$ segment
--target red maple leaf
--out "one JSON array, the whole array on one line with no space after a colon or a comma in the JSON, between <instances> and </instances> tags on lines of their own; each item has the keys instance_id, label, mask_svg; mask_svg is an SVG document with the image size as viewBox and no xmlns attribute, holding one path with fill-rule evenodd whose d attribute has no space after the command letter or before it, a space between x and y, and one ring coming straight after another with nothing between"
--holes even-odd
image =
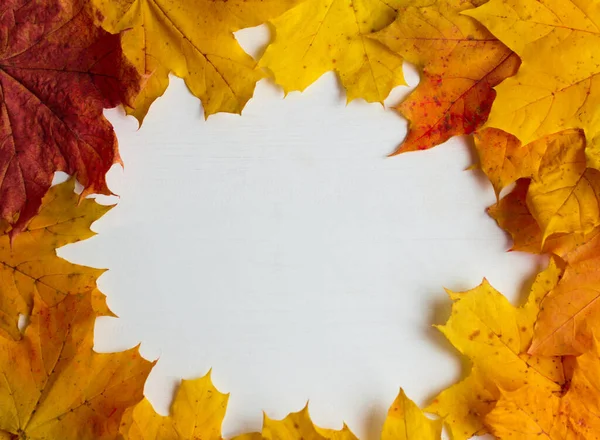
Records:
<instances>
[{"instance_id":1,"label":"red maple leaf","mask_svg":"<svg viewBox=\"0 0 600 440\"><path fill-rule=\"evenodd\" d=\"M130 102L139 90L140 78L134 67L125 60L122 54L119 35L111 35L95 25L90 7L85 0L3 0L0 4L0 217L12 224L15 232L20 231L37 212L42 198L50 186L55 170L74 175L85 188L83 195L94 193L109 194L104 175L115 162L120 162L115 134L111 125L103 116L103 109Z\"/></svg>"}]
</instances>

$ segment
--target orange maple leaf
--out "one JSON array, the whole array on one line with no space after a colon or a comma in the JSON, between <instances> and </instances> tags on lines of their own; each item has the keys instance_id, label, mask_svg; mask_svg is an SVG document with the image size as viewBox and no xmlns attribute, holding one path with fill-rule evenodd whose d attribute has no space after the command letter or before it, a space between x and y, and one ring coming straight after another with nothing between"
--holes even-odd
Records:
<instances>
[{"instance_id":1,"label":"orange maple leaf","mask_svg":"<svg viewBox=\"0 0 600 440\"><path fill-rule=\"evenodd\" d=\"M596 234L590 241L574 249L563 257L567 264L564 275L559 283L543 300L535 327L533 341L528 353L540 355L574 355L582 353L590 348L594 333L600 329L600 270L600 234Z\"/></svg>"},{"instance_id":2,"label":"orange maple leaf","mask_svg":"<svg viewBox=\"0 0 600 440\"><path fill-rule=\"evenodd\" d=\"M136 348L118 353L99 354L93 351L93 332L95 320L97 315L92 305L91 293L66 297L62 302L50 307L36 297L34 313L21 341L16 341L0 338L0 373L3 379L0 383L0 400L2 407L0 414L0 432L10 433L15 438L34 440L59 439L64 440L107 440L116 438L123 411L142 399L143 386L153 364L141 358Z\"/></svg>"},{"instance_id":3,"label":"orange maple leaf","mask_svg":"<svg viewBox=\"0 0 600 440\"><path fill-rule=\"evenodd\" d=\"M485 421L491 432L500 439L508 438L516 440L542 439L551 440L577 439L588 440L600 440L600 372L600 355L597 342L592 349L576 359L573 377L565 395L540 388L532 383L513 391L505 391L493 410L485 416Z\"/></svg>"},{"instance_id":4,"label":"orange maple leaf","mask_svg":"<svg viewBox=\"0 0 600 440\"><path fill-rule=\"evenodd\" d=\"M444 142L454 135L471 134L486 121L496 94L493 88L506 78L515 74L520 62L516 55L475 20L460 13L465 10L476 6L466 1L458 0L430 1L422 0L407 8L399 14L395 22L373 36L405 59L423 69L423 77L418 87L398 108L399 112L410 121L410 132L397 153L431 148Z\"/></svg>"},{"instance_id":5,"label":"orange maple leaf","mask_svg":"<svg viewBox=\"0 0 600 440\"><path fill-rule=\"evenodd\" d=\"M94 193L111 194L105 183L105 174L114 163L120 161L117 149L117 141L111 125L103 116L102 110L131 100L139 89L139 74L122 56L119 36L110 34L94 25L88 2L83 0L47 0L42 2L22 0L4 0L0 6L0 217L14 224L14 231L21 231L38 210L43 196L50 186L55 171L62 171L75 175L85 189L83 195Z\"/></svg>"}]
</instances>

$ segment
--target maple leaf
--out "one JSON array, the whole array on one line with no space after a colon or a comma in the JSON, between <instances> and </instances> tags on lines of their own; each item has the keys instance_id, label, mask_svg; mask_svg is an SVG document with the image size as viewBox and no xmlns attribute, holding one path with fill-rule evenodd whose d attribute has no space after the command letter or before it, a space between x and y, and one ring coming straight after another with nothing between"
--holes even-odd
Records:
<instances>
[{"instance_id":1,"label":"maple leaf","mask_svg":"<svg viewBox=\"0 0 600 440\"><path fill-rule=\"evenodd\" d=\"M518 236L519 240L525 239L529 246L537 242L538 231L527 216L531 215L540 228L540 245L537 251L541 250L547 238L559 234L587 235L600 225L600 172L586 166L585 151L585 138L580 130L567 130L542 138L523 146L517 138L500 130L487 129L477 134L475 144L480 157L481 167L491 180L497 194L507 185L512 183L517 179L527 178L531 180L526 192L527 211L518 204L518 198L523 195L524 183L518 188L518 192L502 205L506 214L505 222L510 222L512 228L520 227L520 233L530 237ZM514 213L508 208L515 208Z\"/></svg>"},{"instance_id":2,"label":"maple leaf","mask_svg":"<svg viewBox=\"0 0 600 440\"><path fill-rule=\"evenodd\" d=\"M441 440L442 420L432 420L427 418L416 404L409 399L401 388L397 397L389 409L382 431L381 440Z\"/></svg>"},{"instance_id":3,"label":"maple leaf","mask_svg":"<svg viewBox=\"0 0 600 440\"><path fill-rule=\"evenodd\" d=\"M93 351L93 330L96 316L89 293L78 295L70 295L60 303L50 306L36 298L31 320L21 340L17 341L0 338L0 369L3 379L0 383L0 430L12 434L13 438L36 440L58 439L65 440L106 440L115 438L123 412L142 398L143 386L153 364L141 358L136 348L119 353L98 354Z\"/></svg>"},{"instance_id":4,"label":"maple leaf","mask_svg":"<svg viewBox=\"0 0 600 440\"><path fill-rule=\"evenodd\" d=\"M376 34L375 38L400 55L423 70L422 80L416 90L396 109L411 122L409 133L397 153L431 148L444 142L454 135L470 134L482 125L486 120L495 96L494 86L517 71L520 60L514 53L477 22L460 13L474 6L467 1L455 0L432 1L415 2L400 13L394 23Z\"/></svg>"},{"instance_id":5,"label":"maple leaf","mask_svg":"<svg viewBox=\"0 0 600 440\"><path fill-rule=\"evenodd\" d=\"M147 83L133 106L126 111L134 115L141 123L152 102L163 94L168 84L168 76L170 72L184 79L191 92L202 101L205 116L218 112L240 113L247 101L251 98L257 81L264 76L256 67L256 63L238 44L232 33L240 29L259 25L283 12L299 0L92 0L103 16L102 27L113 33L124 31L123 46L126 55L136 66L140 72L149 76Z\"/></svg>"},{"instance_id":6,"label":"maple leaf","mask_svg":"<svg viewBox=\"0 0 600 440\"><path fill-rule=\"evenodd\" d=\"M578 130L567 130L542 139L547 145L546 152L542 158L538 171L532 178L527 197L527 203L532 215L537 221L542 231L542 243L548 237L557 233L589 233L600 224L600 171L587 167L585 155L585 139L583 133Z\"/></svg>"},{"instance_id":7,"label":"maple leaf","mask_svg":"<svg viewBox=\"0 0 600 440\"><path fill-rule=\"evenodd\" d=\"M123 60L119 36L111 35L94 25L87 2L83 0L49 0L42 2L22 0L4 0L0 6L0 217L10 223L15 223L13 233L21 231L38 209L43 196L50 186L55 170L75 175L84 188L83 196L92 193L111 194L105 183L105 174L112 165L120 160L117 150L117 141L111 125L102 115L102 110L130 100L139 89L139 77L134 67Z\"/></svg>"},{"instance_id":8,"label":"maple leaf","mask_svg":"<svg viewBox=\"0 0 600 440\"><path fill-rule=\"evenodd\" d=\"M383 44L368 37L372 32L382 29L393 21L400 7L407 0L365 0L361 1L345 0L306 0L271 22L275 30L275 40L268 46L259 63L273 74L275 80L287 93L291 91L302 91L328 71L336 71L347 94L347 101L362 97L369 102L383 102L393 87L404 83L402 71L402 58L388 49Z\"/></svg>"},{"instance_id":9,"label":"maple leaf","mask_svg":"<svg viewBox=\"0 0 600 440\"><path fill-rule=\"evenodd\" d=\"M488 214L497 222L500 227L510 234L513 241L513 245L510 250L534 253L550 253L563 257L573 250L586 243L600 232L600 228L595 229L588 233L577 232L565 234L555 234L548 238L542 243L542 231L538 223L531 214L527 205L527 195L530 183L529 179L519 179L512 191L495 204L488 208Z\"/></svg>"},{"instance_id":10,"label":"maple leaf","mask_svg":"<svg viewBox=\"0 0 600 440\"><path fill-rule=\"evenodd\" d=\"M525 144L547 135L570 128L584 129L588 144L587 154L590 166L597 169L600 165L600 55L597 49L600 42L600 3L596 0L564 0L559 2L548 0L491 0L478 8L464 12L482 23L497 37L521 57L523 63L516 76L506 80L496 88L498 95L492 107L487 126L499 128L516 136Z\"/></svg>"},{"instance_id":11,"label":"maple leaf","mask_svg":"<svg viewBox=\"0 0 600 440\"><path fill-rule=\"evenodd\" d=\"M580 439L600 439L600 365L600 359L597 342L591 350L577 358L574 373L569 387L564 396L529 384L512 392L504 392L493 410L486 416L485 421L494 435L501 439L508 438L517 440L540 439L559 440L575 438Z\"/></svg>"},{"instance_id":12,"label":"maple leaf","mask_svg":"<svg viewBox=\"0 0 600 440\"><path fill-rule=\"evenodd\" d=\"M474 133L475 148L479 157L480 167L489 179L498 198L503 189L520 179L532 177L537 174L543 157L546 153L548 146L546 138L539 139L529 144L523 145L516 137L501 130L491 128L487 128Z\"/></svg>"},{"instance_id":13,"label":"maple leaf","mask_svg":"<svg viewBox=\"0 0 600 440\"><path fill-rule=\"evenodd\" d=\"M498 195L502 189L518 179L522 179L513 194L490 209L490 214L499 221L501 227L508 227L516 245L515 249L539 252L543 249L561 253L590 235L600 224L600 171L587 167L585 155L585 139L581 130L567 130L541 138L525 146L514 136L497 129L485 129L477 134L475 144L480 157L480 166L490 179ZM553 237L553 243L546 245L549 237Z\"/></svg>"},{"instance_id":14,"label":"maple leaf","mask_svg":"<svg viewBox=\"0 0 600 440\"><path fill-rule=\"evenodd\" d=\"M210 372L203 377L193 380L183 380L176 394L170 410L171 415L166 417L157 414L148 400L144 399L133 407L128 409L123 416L120 432L124 440L192 440L196 439L211 440L221 440L221 426L227 407L228 395L220 393L211 382Z\"/></svg>"},{"instance_id":15,"label":"maple leaf","mask_svg":"<svg viewBox=\"0 0 600 440\"><path fill-rule=\"evenodd\" d=\"M493 407L494 402L500 397L500 390L515 390L526 384L534 384L542 389L559 392L565 379L560 358L531 356L526 353L533 335L533 328L539 309L539 302L557 282L561 272L553 259L548 269L538 274L527 301L522 307L516 308L485 280L478 288L462 293L448 292L453 302L451 316L445 325L438 328L461 353L469 358L473 365L471 373L467 378L440 393L425 411L434 413L445 419L454 439L466 439L485 432L483 418Z\"/></svg>"},{"instance_id":16,"label":"maple leaf","mask_svg":"<svg viewBox=\"0 0 600 440\"><path fill-rule=\"evenodd\" d=\"M528 352L539 355L567 355L580 354L590 347L593 333L599 329L600 299L600 275L598 268L600 261L600 234L597 234L587 242L568 253L563 257L567 264L562 279L554 289L544 298L535 328L534 338Z\"/></svg>"},{"instance_id":17,"label":"maple leaf","mask_svg":"<svg viewBox=\"0 0 600 440\"><path fill-rule=\"evenodd\" d=\"M17 340L21 335L17 327L19 314L30 315L36 295L48 305L55 305L68 296L80 294L93 290L96 285L96 280L104 271L70 263L56 255L56 249L67 244L76 242L93 236L90 225L112 208L100 205L90 199L83 199L77 206L78 195L74 193L74 180L52 187L43 199L40 211L32 220L24 231L11 241L8 234L0 235L0 334Z\"/></svg>"},{"instance_id":18,"label":"maple leaf","mask_svg":"<svg viewBox=\"0 0 600 440\"><path fill-rule=\"evenodd\" d=\"M357 440L357 438L344 423L342 430L323 429L314 425L310 417L307 404L303 409L297 412L288 414L283 420L276 420L270 419L265 413L264 417L262 435L265 440L296 440L302 438L306 440Z\"/></svg>"},{"instance_id":19,"label":"maple leaf","mask_svg":"<svg viewBox=\"0 0 600 440\"><path fill-rule=\"evenodd\" d=\"M487 212L498 224L500 227L509 233L513 241L513 245L510 250L534 253L540 253L542 250L542 232L537 222L531 214L526 203L526 198L530 182L527 178L518 180L514 189L510 193L488 208ZM547 240L545 244L547 246L550 240Z\"/></svg>"}]
</instances>

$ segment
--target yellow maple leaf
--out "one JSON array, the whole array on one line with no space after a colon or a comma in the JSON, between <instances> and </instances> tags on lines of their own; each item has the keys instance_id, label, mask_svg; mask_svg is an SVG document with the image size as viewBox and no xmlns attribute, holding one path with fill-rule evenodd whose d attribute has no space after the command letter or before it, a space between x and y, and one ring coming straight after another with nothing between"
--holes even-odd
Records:
<instances>
[{"instance_id":1,"label":"yellow maple leaf","mask_svg":"<svg viewBox=\"0 0 600 440\"><path fill-rule=\"evenodd\" d=\"M423 70L423 76L416 90L396 109L411 122L407 137L397 152L401 152L428 149L444 142L454 135L470 134L482 125L486 120L495 96L494 86L515 73L519 65L519 59L514 53L473 18L460 14L481 1L445 0L412 0L392 24L374 35L377 40Z\"/></svg>"},{"instance_id":2,"label":"yellow maple leaf","mask_svg":"<svg viewBox=\"0 0 600 440\"><path fill-rule=\"evenodd\" d=\"M585 155L585 139L581 130L567 130L544 137L526 145L522 145L516 137L497 129L484 129L476 137L475 145L480 157L481 168L491 180L497 195L503 188L519 179L527 178L531 180L526 192L527 211L539 226L541 238L538 252L545 247L546 240L551 236L570 234L575 237L587 235L600 225L600 171L587 167ZM521 183L518 193L502 204L506 216L505 223L510 222L514 232L521 227L518 239L525 239L524 234L529 234L529 244L534 244L537 239L537 230L517 202L516 197L520 196L525 183ZM492 207L492 214L503 214ZM510 207L518 210L514 212L506 209Z\"/></svg>"},{"instance_id":3,"label":"yellow maple leaf","mask_svg":"<svg viewBox=\"0 0 600 440\"><path fill-rule=\"evenodd\" d=\"M442 420L432 420L426 417L418 406L407 397L402 389L389 409L382 431L381 440L438 440L441 438Z\"/></svg>"},{"instance_id":4,"label":"yellow maple leaf","mask_svg":"<svg viewBox=\"0 0 600 440\"><path fill-rule=\"evenodd\" d=\"M475 289L462 293L448 292L454 302L451 316L445 325L439 327L451 343L470 360L473 366L469 377L441 393L426 410L443 417L448 425L454 439L466 439L486 431L482 419L500 396L500 390L515 390L528 383L550 390L560 390L564 375L560 358L550 357L546 358L527 355L526 351L530 344L540 301L557 283L561 270L552 259L548 269L537 275L526 304L518 308L511 305L506 298L485 281Z\"/></svg>"},{"instance_id":5,"label":"yellow maple leaf","mask_svg":"<svg viewBox=\"0 0 600 440\"><path fill-rule=\"evenodd\" d=\"M122 43L124 52L141 73L149 75L146 86L131 108L127 109L128 113L133 114L141 123L152 102L163 94L168 84L168 74L172 73L184 79L191 92L202 101L205 116L218 112L240 113L247 101L251 98L257 81L264 76L256 67L256 63L238 44L233 34L237 30L258 25L282 13L299 0L92 0L103 18L101 26L113 33L124 31Z\"/></svg>"},{"instance_id":6,"label":"yellow maple leaf","mask_svg":"<svg viewBox=\"0 0 600 440\"><path fill-rule=\"evenodd\" d=\"M562 257L586 243L600 232L600 228L596 228L588 233L577 232L565 234L556 234L548 238L542 243L543 236L541 228L529 210L526 200L530 183L529 179L520 179L513 190L495 204L488 208L488 214L497 222L500 227L510 234L513 241L513 245L510 250L534 253L550 253Z\"/></svg>"},{"instance_id":7,"label":"yellow maple leaf","mask_svg":"<svg viewBox=\"0 0 600 440\"><path fill-rule=\"evenodd\" d=\"M503 393L495 408L486 416L485 421L492 433L500 439L528 440L532 438L554 440L577 439L587 440L600 439L600 369L600 358L597 343L590 351L577 358L573 376L567 392L563 395L532 385L527 385L517 390Z\"/></svg>"},{"instance_id":8,"label":"yellow maple leaf","mask_svg":"<svg viewBox=\"0 0 600 440\"><path fill-rule=\"evenodd\" d=\"M393 87L404 83L402 71L402 58L368 35L383 28L393 21L400 7L407 0L306 0L271 22L275 29L275 39L268 47L259 63L273 74L276 82L287 92L298 90L302 91L327 71L336 71L347 93L347 101L361 97L370 102L383 102Z\"/></svg>"},{"instance_id":9,"label":"yellow maple leaf","mask_svg":"<svg viewBox=\"0 0 600 440\"><path fill-rule=\"evenodd\" d=\"M297 412L288 414L283 420L276 420L270 419L265 413L263 424L262 437L267 440L297 440L301 438L305 440L357 440L356 437L345 424L341 430L324 429L314 425L310 417L307 404L303 409Z\"/></svg>"},{"instance_id":10,"label":"yellow maple leaf","mask_svg":"<svg viewBox=\"0 0 600 440\"><path fill-rule=\"evenodd\" d=\"M107 440L115 438L123 412L142 398L144 382L154 364L141 358L136 348L118 353L97 354L93 350L93 329L97 314L92 306L91 293L76 295L69 295L61 302L52 306L47 305L36 297L31 321L21 340L16 341L0 338L0 373L3 379L0 383L0 431L11 434L12 438L35 440L59 439L64 440Z\"/></svg>"},{"instance_id":11,"label":"yellow maple leaf","mask_svg":"<svg viewBox=\"0 0 600 440\"><path fill-rule=\"evenodd\" d=\"M496 88L498 95L493 105L487 125L499 128L515 135L525 144L547 135L571 128L582 128L588 141L588 159L591 167L600 168L600 54L597 49L600 42L600 1L592 0L491 0L478 8L464 12L481 22L497 37L521 57L522 65L517 75L506 80Z\"/></svg>"},{"instance_id":12,"label":"yellow maple leaf","mask_svg":"<svg viewBox=\"0 0 600 440\"><path fill-rule=\"evenodd\" d=\"M178 390L170 410L170 415L166 417L157 414L149 401L145 399L125 412L120 428L120 432L124 440L192 440L200 438L204 440L221 440L221 426L227 407L228 395L220 393L211 382L210 372L203 377L193 380L183 380Z\"/></svg>"},{"instance_id":13,"label":"yellow maple leaf","mask_svg":"<svg viewBox=\"0 0 600 440\"><path fill-rule=\"evenodd\" d=\"M585 155L585 138L580 130L567 130L547 137L542 140L546 145L546 151L541 160L537 173L533 175L527 196L527 204L533 216L539 224L543 234L542 243L549 237L558 233L578 233L587 234L600 224L600 171L587 167Z\"/></svg>"},{"instance_id":14,"label":"yellow maple leaf","mask_svg":"<svg viewBox=\"0 0 600 440\"><path fill-rule=\"evenodd\" d=\"M12 239L12 244L8 233L0 236L0 334L15 339L21 337L17 327L19 314L30 315L35 293L48 305L56 304L69 295L85 293L94 289L96 285L96 280L104 271L70 263L56 255L56 248L88 238L96 234L89 229L91 224L112 208L108 206L103 206L90 199L82 199L78 205L79 196L74 193L74 179L52 187L43 199L41 209L25 230Z\"/></svg>"}]
</instances>

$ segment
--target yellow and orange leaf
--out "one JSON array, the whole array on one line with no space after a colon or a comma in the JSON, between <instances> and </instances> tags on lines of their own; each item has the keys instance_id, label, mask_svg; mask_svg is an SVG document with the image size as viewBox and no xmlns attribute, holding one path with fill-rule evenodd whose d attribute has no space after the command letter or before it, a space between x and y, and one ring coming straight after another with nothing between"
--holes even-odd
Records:
<instances>
[{"instance_id":1,"label":"yellow and orange leaf","mask_svg":"<svg viewBox=\"0 0 600 440\"><path fill-rule=\"evenodd\" d=\"M460 0L421 0L406 2L409 6L402 10L394 23L376 34L375 38L408 61L423 69L423 76L417 88L397 109L410 121L410 132L398 152L428 149L444 142L454 135L471 134L485 122L496 94L493 88L503 80L516 73L520 60L513 52L476 21L460 13L482 2L476 0L472 2Z\"/></svg>"},{"instance_id":2,"label":"yellow and orange leaf","mask_svg":"<svg viewBox=\"0 0 600 440\"><path fill-rule=\"evenodd\" d=\"M60 303L49 306L36 297L30 323L21 340L16 341L0 338L0 372L3 379L0 383L0 431L10 434L10 438L36 440L60 439L65 440L113 440L117 434L121 417L126 408L138 402L142 397L144 383L153 364L140 357L137 348L118 353L97 354L93 349L93 332L96 315L91 303L91 292L78 295L69 295Z\"/></svg>"},{"instance_id":3,"label":"yellow and orange leaf","mask_svg":"<svg viewBox=\"0 0 600 440\"><path fill-rule=\"evenodd\" d=\"M514 242L513 250L519 250L538 253L543 251L563 255L580 245L595 235L600 224L600 171L587 167L585 156L585 138L580 130L566 130L537 140L525 146L514 136L497 129L484 129L477 134L475 144L480 157L481 168L489 177L497 194L506 186L520 178L513 192L488 209L490 214L511 235Z\"/></svg>"},{"instance_id":4,"label":"yellow and orange leaf","mask_svg":"<svg viewBox=\"0 0 600 440\"><path fill-rule=\"evenodd\" d=\"M597 343L590 351L577 358L573 377L566 394L556 393L531 385L527 385L515 391L504 393L494 409L486 417L486 422L492 433L500 439L528 440L534 438L538 439L557 440L571 439L594 440L600 439L600 360Z\"/></svg>"},{"instance_id":5,"label":"yellow and orange leaf","mask_svg":"<svg viewBox=\"0 0 600 440\"><path fill-rule=\"evenodd\" d=\"M368 37L373 32L382 29L394 20L400 8L407 0L306 0L301 3L278 18L271 21L275 31L275 40L268 47L260 61L260 65L272 73L277 83L282 86L285 92L302 91L328 71L336 71L347 93L348 101L361 97L369 102L383 102L393 87L404 83L402 71L402 58L388 49L383 44Z\"/></svg>"},{"instance_id":6,"label":"yellow and orange leaf","mask_svg":"<svg viewBox=\"0 0 600 440\"><path fill-rule=\"evenodd\" d=\"M533 335L533 327L538 313L539 303L556 284L562 271L552 260L549 268L539 274L533 285L527 302L520 308L513 307L504 296L497 291L485 280L478 288L462 293L448 292L454 302L451 316L445 325L438 327L455 347L470 360L473 365L471 375L461 382L442 392L426 410L444 418L454 439L466 439L485 432L483 418L500 396L500 390L516 390L526 384L534 384L542 389L559 391L565 379L560 358L531 356L526 353Z\"/></svg>"},{"instance_id":7,"label":"yellow and orange leaf","mask_svg":"<svg viewBox=\"0 0 600 440\"><path fill-rule=\"evenodd\" d=\"M496 88L498 95L492 107L487 126L499 128L517 136L525 145L541 137L572 128L584 130L588 143L587 152L589 166L598 169L600 165L600 54L597 49L600 42L600 3L596 0L491 0L478 8L464 12L481 22L498 38L521 57L522 65L517 75L506 80Z\"/></svg>"},{"instance_id":8,"label":"yellow and orange leaf","mask_svg":"<svg viewBox=\"0 0 600 440\"><path fill-rule=\"evenodd\" d=\"M524 145L514 136L498 129L488 128L476 132L474 136L475 142L475 147L479 157L480 167L489 179L498 197L503 189L520 179L529 178L537 176L541 161L547 150L547 143L544 138Z\"/></svg>"},{"instance_id":9,"label":"yellow and orange leaf","mask_svg":"<svg viewBox=\"0 0 600 440\"><path fill-rule=\"evenodd\" d=\"M135 102L126 110L141 122L153 101L163 94L168 84L168 74L172 73L184 79L191 92L202 101L205 115L221 112L240 113L248 100L252 97L256 82L263 77L255 62L238 44L233 34L237 30L258 25L277 16L295 4L299 0L92 0L102 17L102 26L110 32L126 31L123 35L123 49L125 54L141 73L148 76L146 86Z\"/></svg>"},{"instance_id":10,"label":"yellow and orange leaf","mask_svg":"<svg viewBox=\"0 0 600 440\"><path fill-rule=\"evenodd\" d=\"M542 157L537 172L533 175L527 196L527 204L531 213L538 223L542 231L542 242L552 235L573 233L580 234L587 234L600 225L600 171L587 167L585 155L585 139L582 132L578 130L567 130L541 139L546 145L546 152Z\"/></svg>"},{"instance_id":11,"label":"yellow and orange leaf","mask_svg":"<svg viewBox=\"0 0 600 440\"><path fill-rule=\"evenodd\" d=\"M600 232L599 227L586 234L582 233L556 234L547 238L542 247L542 232L539 225L530 212L526 200L530 182L526 179L520 179L513 190L495 204L488 208L488 214L497 222L500 227L510 234L513 241L513 245L510 250L534 253L550 253L562 257L586 243Z\"/></svg>"},{"instance_id":12,"label":"yellow and orange leaf","mask_svg":"<svg viewBox=\"0 0 600 440\"><path fill-rule=\"evenodd\" d=\"M567 263L563 278L542 302L540 312L536 323L534 337L529 352L535 354L548 356L559 355L570 355L583 353L590 347L594 333L600 329L600 272L598 268L600 264L600 235L595 235L591 240L565 255L564 259Z\"/></svg>"},{"instance_id":13,"label":"yellow and orange leaf","mask_svg":"<svg viewBox=\"0 0 600 440\"><path fill-rule=\"evenodd\" d=\"M108 206L103 206L90 199L84 199L78 204L79 196L74 193L74 179L51 188L44 198L38 215L32 219L26 229L11 241L8 233L0 236L0 334L15 339L21 337L17 327L19 314L30 315L36 295L48 305L55 305L70 295L78 295L95 289L97 277L105 271L73 264L57 256L56 249L67 244L76 242L94 236L89 226L112 208Z\"/></svg>"},{"instance_id":14,"label":"yellow and orange leaf","mask_svg":"<svg viewBox=\"0 0 600 440\"><path fill-rule=\"evenodd\" d=\"M520 179L513 190L495 204L488 208L488 213L498 224L503 229L510 234L513 241L513 245L510 250L534 253L538 253L542 252L542 232L537 222L532 216L526 203L526 199L530 181L527 179ZM551 239L546 241L545 245L548 246Z\"/></svg>"}]
</instances>

